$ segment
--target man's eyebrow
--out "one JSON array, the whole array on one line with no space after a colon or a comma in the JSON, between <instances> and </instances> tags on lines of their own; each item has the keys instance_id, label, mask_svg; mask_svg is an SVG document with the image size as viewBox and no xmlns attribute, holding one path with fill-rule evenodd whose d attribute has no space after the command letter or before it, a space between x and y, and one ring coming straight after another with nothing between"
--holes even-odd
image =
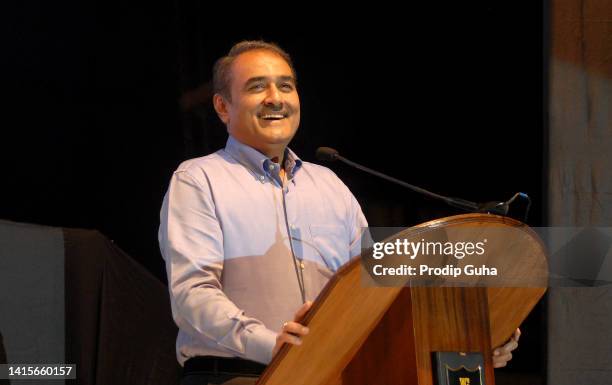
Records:
<instances>
[{"instance_id":1,"label":"man's eyebrow","mask_svg":"<svg viewBox=\"0 0 612 385\"><path fill-rule=\"evenodd\" d=\"M292 76L280 76L280 80L283 81L289 81L293 83L296 83L296 81L294 77Z\"/></svg>"},{"instance_id":2,"label":"man's eyebrow","mask_svg":"<svg viewBox=\"0 0 612 385\"><path fill-rule=\"evenodd\" d=\"M267 81L271 77L260 76L258 77L253 77L248 79L245 85L247 87L251 84L257 82L263 81ZM280 76L277 78L281 81L289 81L295 84L296 82L295 78L292 76Z\"/></svg>"}]
</instances>

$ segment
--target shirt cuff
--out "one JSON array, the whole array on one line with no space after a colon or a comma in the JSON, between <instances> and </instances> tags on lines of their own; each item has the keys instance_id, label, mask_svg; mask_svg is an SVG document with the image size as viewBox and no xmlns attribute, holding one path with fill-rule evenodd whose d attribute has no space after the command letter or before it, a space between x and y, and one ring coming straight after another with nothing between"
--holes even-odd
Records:
<instances>
[{"instance_id":1,"label":"shirt cuff","mask_svg":"<svg viewBox=\"0 0 612 385\"><path fill-rule=\"evenodd\" d=\"M272 352L276 342L276 338L277 334L263 326L259 326L250 330L247 339L245 350L245 358L251 360L267 365L272 359Z\"/></svg>"}]
</instances>

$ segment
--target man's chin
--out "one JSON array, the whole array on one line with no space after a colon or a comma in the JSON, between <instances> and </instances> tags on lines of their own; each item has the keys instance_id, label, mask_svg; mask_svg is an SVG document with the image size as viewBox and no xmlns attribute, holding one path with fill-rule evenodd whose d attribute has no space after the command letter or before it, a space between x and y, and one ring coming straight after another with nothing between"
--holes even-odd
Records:
<instances>
[{"instance_id":1,"label":"man's chin","mask_svg":"<svg viewBox=\"0 0 612 385\"><path fill-rule=\"evenodd\" d=\"M260 134L262 139L267 143L277 145L288 144L294 136L295 132L289 132L285 129L281 130L272 129L274 130L263 128Z\"/></svg>"},{"instance_id":2,"label":"man's chin","mask_svg":"<svg viewBox=\"0 0 612 385\"><path fill-rule=\"evenodd\" d=\"M266 137L265 140L266 143L271 146L287 146L293 137L281 136L276 136L274 137Z\"/></svg>"}]
</instances>

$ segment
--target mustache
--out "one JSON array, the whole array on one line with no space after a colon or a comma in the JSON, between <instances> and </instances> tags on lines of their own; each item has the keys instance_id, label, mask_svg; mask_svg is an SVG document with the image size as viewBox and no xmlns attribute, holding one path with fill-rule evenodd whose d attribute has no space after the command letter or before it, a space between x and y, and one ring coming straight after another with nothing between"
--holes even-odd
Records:
<instances>
[{"instance_id":1,"label":"mustache","mask_svg":"<svg viewBox=\"0 0 612 385\"><path fill-rule=\"evenodd\" d=\"M287 116L294 114L296 110L296 108L290 104L286 103L281 103L277 108L276 106L272 107L268 106L262 107L257 111L257 116L261 117L262 116L270 114L279 114Z\"/></svg>"}]
</instances>

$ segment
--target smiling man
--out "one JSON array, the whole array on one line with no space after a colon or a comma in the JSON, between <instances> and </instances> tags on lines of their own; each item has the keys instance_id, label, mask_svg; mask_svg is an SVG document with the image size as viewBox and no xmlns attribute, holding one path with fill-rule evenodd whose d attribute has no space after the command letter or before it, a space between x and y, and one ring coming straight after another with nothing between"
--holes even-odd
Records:
<instances>
[{"instance_id":1,"label":"smiling man","mask_svg":"<svg viewBox=\"0 0 612 385\"><path fill-rule=\"evenodd\" d=\"M240 142L257 150L282 165L286 147L296 133L300 120L300 104L296 86L295 73L289 61L289 56L280 50L276 51L257 49L253 49L236 56L231 55L217 63L215 72L220 72L214 81L216 93L213 99L215 109L221 119L226 125L231 136Z\"/></svg>"},{"instance_id":2,"label":"smiling man","mask_svg":"<svg viewBox=\"0 0 612 385\"><path fill-rule=\"evenodd\" d=\"M309 330L298 322L332 275L342 265L359 254L361 228L368 225L359 205L348 189L329 169L300 160L287 146L297 131L300 120L300 103L296 85L296 75L289 55L275 45L259 41L237 43L227 55L216 62L213 75L215 91L213 102L219 117L226 125L229 137L225 148L209 155L182 163L174 173L161 210L160 247L166 263L173 316L179 328L177 343L178 360L184 367L183 384L252 383L284 343L299 345Z\"/></svg>"},{"instance_id":3,"label":"smiling man","mask_svg":"<svg viewBox=\"0 0 612 385\"><path fill-rule=\"evenodd\" d=\"M173 316L178 326L177 353L179 363L184 366L182 384L254 384L258 376L284 343L299 345L310 331L299 322L323 287L338 268L359 254L361 230L367 223L359 204L345 185L328 168L302 161L287 146L297 131L300 120L300 106L295 72L289 55L275 45L260 41L245 41L235 45L226 56L217 61L213 75L215 91L213 103L219 117L226 125L229 137L225 148L209 155L183 162L174 173L162 206L159 236L160 246L166 265ZM496 364L505 364L514 345L508 345L496 353Z\"/></svg>"}]
</instances>

